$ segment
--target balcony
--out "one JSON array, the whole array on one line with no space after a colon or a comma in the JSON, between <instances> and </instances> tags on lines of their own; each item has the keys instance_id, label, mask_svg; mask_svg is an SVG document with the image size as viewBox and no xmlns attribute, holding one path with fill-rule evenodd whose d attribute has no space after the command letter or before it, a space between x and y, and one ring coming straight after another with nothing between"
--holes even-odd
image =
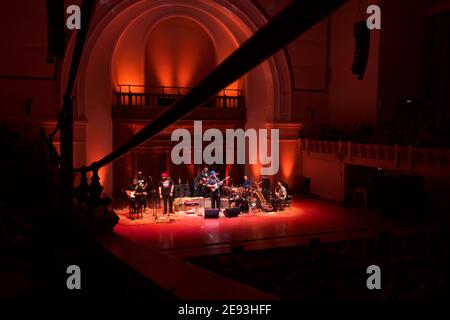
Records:
<instances>
[{"instance_id":1,"label":"balcony","mask_svg":"<svg viewBox=\"0 0 450 320\"><path fill-rule=\"evenodd\" d=\"M120 85L118 91L114 92L113 97L113 119L136 120L151 120L161 113L190 90L188 87L175 87L124 85ZM224 121L245 120L246 115L245 106L245 98L241 89L224 89L217 95L194 110L191 114L186 117L187 120L220 120Z\"/></svg>"},{"instance_id":2,"label":"balcony","mask_svg":"<svg viewBox=\"0 0 450 320\"><path fill-rule=\"evenodd\" d=\"M171 105L183 95L187 93L192 88L186 87L174 87L152 86L126 85L119 85L119 91L114 93L114 106L136 106L159 107L166 107ZM241 89L224 89L216 96L205 103L202 107L211 108L227 109L230 108L245 108L245 100Z\"/></svg>"},{"instance_id":3,"label":"balcony","mask_svg":"<svg viewBox=\"0 0 450 320\"><path fill-rule=\"evenodd\" d=\"M410 146L392 145L384 145L356 143L345 141L332 141L320 140L300 139L300 151L304 157L310 157L322 159L328 159L347 164L351 164L395 170L414 171L421 171L440 170L440 174L449 174L450 162L450 150L441 148L430 148Z\"/></svg>"}]
</instances>

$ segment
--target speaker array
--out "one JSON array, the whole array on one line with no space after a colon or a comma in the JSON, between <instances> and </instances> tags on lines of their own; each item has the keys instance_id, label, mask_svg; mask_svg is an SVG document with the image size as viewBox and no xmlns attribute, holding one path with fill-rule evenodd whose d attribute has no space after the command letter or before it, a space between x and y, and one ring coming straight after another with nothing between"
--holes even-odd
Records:
<instances>
[{"instance_id":1,"label":"speaker array","mask_svg":"<svg viewBox=\"0 0 450 320\"><path fill-rule=\"evenodd\" d=\"M365 72L367 67L370 47L370 30L367 28L366 21L363 20L354 24L354 30L355 46L353 64L351 69L353 74L357 76L359 80L363 80Z\"/></svg>"}]
</instances>

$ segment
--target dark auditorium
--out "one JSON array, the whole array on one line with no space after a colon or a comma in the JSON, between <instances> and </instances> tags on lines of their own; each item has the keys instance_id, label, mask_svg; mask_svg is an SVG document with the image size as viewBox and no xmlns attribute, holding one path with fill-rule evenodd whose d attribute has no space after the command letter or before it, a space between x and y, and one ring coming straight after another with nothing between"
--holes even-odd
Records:
<instances>
[{"instance_id":1,"label":"dark auditorium","mask_svg":"<svg viewBox=\"0 0 450 320\"><path fill-rule=\"evenodd\" d=\"M77 301L107 299L109 308L158 307L168 318L197 319L225 317L267 319L304 303L385 303L450 300L450 0L25 0L0 3L0 140L0 301Z\"/></svg>"}]
</instances>

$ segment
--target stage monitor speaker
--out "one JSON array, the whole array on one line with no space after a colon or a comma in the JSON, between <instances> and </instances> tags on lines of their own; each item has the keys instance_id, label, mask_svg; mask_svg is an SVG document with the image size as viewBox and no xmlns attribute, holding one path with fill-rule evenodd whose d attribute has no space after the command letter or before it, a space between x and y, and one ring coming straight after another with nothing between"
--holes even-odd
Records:
<instances>
[{"instance_id":1,"label":"stage monitor speaker","mask_svg":"<svg viewBox=\"0 0 450 320\"><path fill-rule=\"evenodd\" d=\"M228 208L224 211L224 215L229 218L234 217L235 217L239 216L240 212L240 207L237 207L233 208Z\"/></svg>"},{"instance_id":2,"label":"stage monitor speaker","mask_svg":"<svg viewBox=\"0 0 450 320\"><path fill-rule=\"evenodd\" d=\"M219 217L219 215L220 209L216 208L205 208L204 214L204 218L207 219L214 219Z\"/></svg>"},{"instance_id":3,"label":"stage monitor speaker","mask_svg":"<svg viewBox=\"0 0 450 320\"><path fill-rule=\"evenodd\" d=\"M367 26L365 20L354 23L354 30L355 46L353 63L352 68L352 73L358 77L358 80L363 80L365 72L367 67L369 55L370 47L370 31Z\"/></svg>"}]
</instances>

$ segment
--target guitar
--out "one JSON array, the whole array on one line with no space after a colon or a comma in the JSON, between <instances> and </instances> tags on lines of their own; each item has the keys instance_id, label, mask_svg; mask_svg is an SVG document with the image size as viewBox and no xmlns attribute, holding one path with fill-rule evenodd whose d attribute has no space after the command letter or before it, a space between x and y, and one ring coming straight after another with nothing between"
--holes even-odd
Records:
<instances>
[{"instance_id":1,"label":"guitar","mask_svg":"<svg viewBox=\"0 0 450 320\"><path fill-rule=\"evenodd\" d=\"M145 192L140 192L128 190L126 190L126 193L128 197L132 199L136 198L136 196L147 196L148 194L148 193L144 191Z\"/></svg>"},{"instance_id":2,"label":"guitar","mask_svg":"<svg viewBox=\"0 0 450 320\"><path fill-rule=\"evenodd\" d=\"M197 183L196 187L199 188L201 188L204 184L205 186L208 179L207 177L201 178L200 176L197 181Z\"/></svg>"},{"instance_id":3,"label":"guitar","mask_svg":"<svg viewBox=\"0 0 450 320\"><path fill-rule=\"evenodd\" d=\"M219 182L212 185L207 185L209 189L213 192L217 190L220 186L221 184L222 186L223 182L231 178L229 175L228 177L227 177Z\"/></svg>"},{"instance_id":4,"label":"guitar","mask_svg":"<svg viewBox=\"0 0 450 320\"><path fill-rule=\"evenodd\" d=\"M286 192L286 191L279 187L278 186L275 190L275 197L278 199L285 200L287 195Z\"/></svg>"}]
</instances>

